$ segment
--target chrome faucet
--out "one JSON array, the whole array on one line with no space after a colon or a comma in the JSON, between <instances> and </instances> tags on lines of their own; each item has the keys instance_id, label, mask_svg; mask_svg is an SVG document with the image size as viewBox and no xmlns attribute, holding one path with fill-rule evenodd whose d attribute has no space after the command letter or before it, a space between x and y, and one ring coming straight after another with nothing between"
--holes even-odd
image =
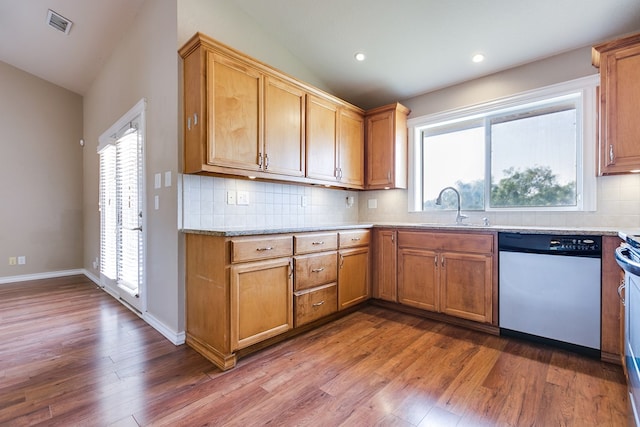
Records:
<instances>
[{"instance_id":1,"label":"chrome faucet","mask_svg":"<svg viewBox=\"0 0 640 427\"><path fill-rule=\"evenodd\" d=\"M462 224L463 219L468 218L468 216L464 215L462 215L460 211L461 209L461 199L458 190L453 187L445 187L445 188L441 190L436 200L435 204L437 205L441 205L442 203L442 194L447 190L451 190L455 192L457 197L457 209L456 224Z\"/></svg>"}]
</instances>

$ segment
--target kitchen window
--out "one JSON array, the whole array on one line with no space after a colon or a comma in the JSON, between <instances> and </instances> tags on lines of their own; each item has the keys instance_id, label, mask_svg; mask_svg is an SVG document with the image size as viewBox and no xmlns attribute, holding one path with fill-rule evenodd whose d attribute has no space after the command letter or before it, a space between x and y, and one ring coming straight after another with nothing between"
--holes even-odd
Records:
<instances>
[{"instance_id":1,"label":"kitchen window","mask_svg":"<svg viewBox=\"0 0 640 427\"><path fill-rule=\"evenodd\" d=\"M454 187L460 193L461 209L482 211L531 210L570 211L595 210L595 88L598 83L597 76L577 80L484 104L410 120L410 174L409 211L424 211L442 208L435 203L440 191L447 187ZM455 193L449 190L442 195L442 207L453 210L458 206Z\"/></svg>"}]
</instances>

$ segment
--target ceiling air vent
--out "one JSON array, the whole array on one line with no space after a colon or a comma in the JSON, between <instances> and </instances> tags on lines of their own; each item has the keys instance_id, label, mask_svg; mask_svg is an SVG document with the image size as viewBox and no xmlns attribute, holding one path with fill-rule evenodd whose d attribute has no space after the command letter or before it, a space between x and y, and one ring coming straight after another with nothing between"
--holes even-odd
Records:
<instances>
[{"instance_id":1,"label":"ceiling air vent","mask_svg":"<svg viewBox=\"0 0 640 427\"><path fill-rule=\"evenodd\" d=\"M48 25L59 31L64 32L62 33L69 34L73 22L55 12L51 10L48 10L47 21Z\"/></svg>"}]
</instances>

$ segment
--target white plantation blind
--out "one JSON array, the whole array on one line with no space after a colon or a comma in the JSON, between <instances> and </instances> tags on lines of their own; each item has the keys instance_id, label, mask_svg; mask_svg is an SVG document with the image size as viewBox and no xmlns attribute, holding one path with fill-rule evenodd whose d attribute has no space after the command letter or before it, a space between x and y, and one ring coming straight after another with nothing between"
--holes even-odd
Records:
<instances>
[{"instance_id":1,"label":"white plantation blind","mask_svg":"<svg viewBox=\"0 0 640 427\"><path fill-rule=\"evenodd\" d=\"M99 203L101 220L100 235L100 272L112 280L116 280L117 270L117 252L116 248L117 236L116 195L116 147L113 145L108 145L99 152L100 164L100 188Z\"/></svg>"},{"instance_id":2,"label":"white plantation blind","mask_svg":"<svg viewBox=\"0 0 640 427\"><path fill-rule=\"evenodd\" d=\"M98 151L100 158L100 215L101 219L100 234L100 272L104 286L116 286L127 294L138 298L144 279L143 197L144 193L143 179L144 115L145 102L143 100L101 136Z\"/></svg>"},{"instance_id":3,"label":"white plantation blind","mask_svg":"<svg viewBox=\"0 0 640 427\"><path fill-rule=\"evenodd\" d=\"M137 293L141 277L142 237L142 212L140 196L142 192L141 184L142 180L142 147L140 133L137 128L137 123L131 123L122 136L116 141L116 174L118 211L120 215L119 222L118 257L117 261L118 277L118 284L133 293Z\"/></svg>"}]
</instances>

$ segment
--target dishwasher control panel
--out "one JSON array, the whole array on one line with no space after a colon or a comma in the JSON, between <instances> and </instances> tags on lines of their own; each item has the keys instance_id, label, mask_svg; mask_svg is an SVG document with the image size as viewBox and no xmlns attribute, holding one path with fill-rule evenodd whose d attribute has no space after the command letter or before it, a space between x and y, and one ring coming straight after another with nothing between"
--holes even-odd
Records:
<instances>
[{"instance_id":1,"label":"dishwasher control panel","mask_svg":"<svg viewBox=\"0 0 640 427\"><path fill-rule=\"evenodd\" d=\"M561 250L584 251L591 251L598 250L598 246L593 238L577 237L579 238L571 237L561 237L553 238L553 236L550 240L549 247L550 250Z\"/></svg>"},{"instance_id":2,"label":"dishwasher control panel","mask_svg":"<svg viewBox=\"0 0 640 427\"><path fill-rule=\"evenodd\" d=\"M577 256L600 257L601 253L601 236L558 235L515 233L500 232L498 240L499 250L504 251L547 254Z\"/></svg>"}]
</instances>

